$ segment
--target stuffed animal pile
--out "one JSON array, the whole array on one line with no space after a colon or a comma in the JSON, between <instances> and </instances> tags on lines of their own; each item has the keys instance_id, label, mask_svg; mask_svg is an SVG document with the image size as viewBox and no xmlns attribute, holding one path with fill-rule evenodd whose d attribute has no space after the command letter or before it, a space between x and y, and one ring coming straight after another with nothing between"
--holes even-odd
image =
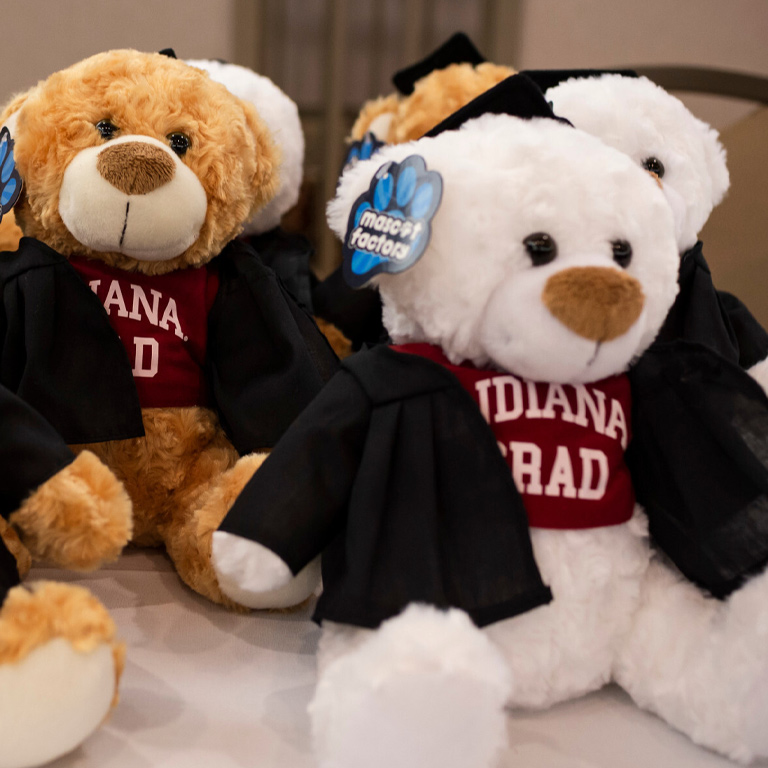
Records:
<instances>
[{"instance_id":1,"label":"stuffed animal pile","mask_svg":"<svg viewBox=\"0 0 768 768\"><path fill-rule=\"evenodd\" d=\"M182 579L200 594L234 609L300 605L324 579L314 618L322 623L317 690L310 708L315 748L321 768L489 768L506 741L506 706L545 708L617 681L636 701L700 744L745 763L768 753L764 724L768 711L768 398L768 337L737 299L715 291L695 235L728 187L727 171L718 138L674 99L641 77L538 72L528 77L488 63L461 37L395 79L401 94L366 104L353 130L356 144L327 216L343 244L345 281L381 296L383 330L391 341L338 363L323 335L268 267L308 256L278 226L298 194L304 145L294 104L265 79L239 67L122 50L94 56L50 77L0 111L20 181L14 218L0 223L10 242L23 231L18 250L0 255L0 419L9 426L0 436L0 768L38 765L73 748L93 731L114 704L123 655L112 621L92 595L60 584L19 586L33 557L84 570L116 557L127 542L165 547ZM312 303L303 274L293 290Z\"/></svg>"},{"instance_id":2,"label":"stuffed animal pile","mask_svg":"<svg viewBox=\"0 0 768 768\"><path fill-rule=\"evenodd\" d=\"M748 376L735 382L710 350L678 342L644 360L676 297L679 258L674 216L658 183L631 158L555 118L531 81L517 75L481 96L416 143L385 147L347 172L329 209L329 223L343 241L346 275L354 285L374 283L382 296L384 323L394 343L354 355L290 428L214 534L214 554L231 563L226 582L236 583L241 602L258 604L322 554L324 590L315 615L323 623L318 684L310 715L321 766L488 766L505 739L504 705L544 707L618 681L641 707L652 709L695 741L742 761L768 754L763 724L768 711L768 577L762 572L768 559L763 510L768 499L765 430L751 418L765 408L765 394ZM694 447L674 438L664 464L635 450L630 470L624 454L634 434L647 432L636 414L665 421L671 434L721 418L715 434L697 433ZM656 552L647 525L666 531L675 516L716 537L687 539L687 551ZM698 560L709 564L721 602L680 574ZM722 412L697 414L713 405L700 397L684 408L675 399L699 386L716 392ZM661 486L644 509L635 505L633 481L638 474L643 491L651 473ZM731 442L753 447L751 462L728 461ZM741 492L726 499L715 487L720 480L742 485ZM505 102L509 112L523 104L529 119L498 113ZM291 496L275 491L294 478Z\"/></svg>"}]
</instances>

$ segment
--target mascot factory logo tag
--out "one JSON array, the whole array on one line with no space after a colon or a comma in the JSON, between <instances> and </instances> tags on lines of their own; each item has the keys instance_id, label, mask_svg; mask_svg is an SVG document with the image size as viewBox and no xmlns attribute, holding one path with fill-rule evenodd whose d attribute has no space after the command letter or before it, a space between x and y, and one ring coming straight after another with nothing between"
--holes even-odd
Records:
<instances>
[{"instance_id":1,"label":"mascot factory logo tag","mask_svg":"<svg viewBox=\"0 0 768 768\"><path fill-rule=\"evenodd\" d=\"M380 147L384 146L384 142L380 141L371 131L365 133L362 139L354 142L350 146L342 168L341 175L349 169L355 166L359 161L369 159Z\"/></svg>"},{"instance_id":2,"label":"mascot factory logo tag","mask_svg":"<svg viewBox=\"0 0 768 768\"><path fill-rule=\"evenodd\" d=\"M22 187L22 182L15 165L13 154L14 142L7 127L3 127L0 131L0 221L4 214L8 213L15 204L20 196Z\"/></svg>"},{"instance_id":3,"label":"mascot factory logo tag","mask_svg":"<svg viewBox=\"0 0 768 768\"><path fill-rule=\"evenodd\" d=\"M431 237L431 222L440 204L442 196L442 177L436 171L427 171L423 157L411 155L400 163L390 162L380 167L372 179L369 189L357 199L351 211L346 235L343 243L344 277L352 288L361 287L375 275L382 272L397 273L408 269L422 256Z\"/></svg>"}]
</instances>

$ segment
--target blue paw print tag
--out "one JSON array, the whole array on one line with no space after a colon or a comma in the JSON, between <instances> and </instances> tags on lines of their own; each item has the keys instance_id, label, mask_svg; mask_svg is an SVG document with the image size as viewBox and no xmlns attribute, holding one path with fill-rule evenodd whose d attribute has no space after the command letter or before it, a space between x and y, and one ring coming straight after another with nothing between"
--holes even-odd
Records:
<instances>
[{"instance_id":1,"label":"blue paw print tag","mask_svg":"<svg viewBox=\"0 0 768 768\"><path fill-rule=\"evenodd\" d=\"M350 146L342 168L341 175L350 168L357 164L361 160L369 159L384 143L377 138L375 134L369 131L365 133L362 139L354 142Z\"/></svg>"},{"instance_id":2,"label":"blue paw print tag","mask_svg":"<svg viewBox=\"0 0 768 768\"><path fill-rule=\"evenodd\" d=\"M369 189L357 199L350 213L347 231L342 248L344 277L352 288L361 287L380 272L397 273L408 269L422 256L431 237L431 222L440 204L442 196L442 178L438 172L427 170L424 158L413 154L400 163L389 162L379 168L372 179Z\"/></svg>"},{"instance_id":3,"label":"blue paw print tag","mask_svg":"<svg viewBox=\"0 0 768 768\"><path fill-rule=\"evenodd\" d=\"M7 127L3 127L0 131L0 221L4 214L8 213L20 197L22 186L22 181L16 168L13 153L14 142Z\"/></svg>"}]
</instances>

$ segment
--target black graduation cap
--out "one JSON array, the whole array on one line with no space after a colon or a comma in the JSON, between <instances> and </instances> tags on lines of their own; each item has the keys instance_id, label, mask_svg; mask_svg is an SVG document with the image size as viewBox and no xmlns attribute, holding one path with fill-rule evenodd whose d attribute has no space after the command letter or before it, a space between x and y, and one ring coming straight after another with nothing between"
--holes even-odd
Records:
<instances>
[{"instance_id":1,"label":"black graduation cap","mask_svg":"<svg viewBox=\"0 0 768 768\"><path fill-rule=\"evenodd\" d=\"M461 32L455 34L428 56L412 65L396 72L391 81L400 93L407 96L413 93L416 82L435 70L443 69L452 64L465 63L476 65L486 61L465 33Z\"/></svg>"},{"instance_id":2,"label":"black graduation cap","mask_svg":"<svg viewBox=\"0 0 768 768\"><path fill-rule=\"evenodd\" d=\"M455 130L467 121L486 113L511 115L522 118L545 117L571 125L569 121L555 115L540 89L533 80L522 74L518 74L509 77L483 93L445 119L424 135L429 137L436 136L445 131Z\"/></svg>"},{"instance_id":3,"label":"black graduation cap","mask_svg":"<svg viewBox=\"0 0 768 768\"><path fill-rule=\"evenodd\" d=\"M525 75L536 83L542 92L546 92L549 88L553 87L566 80L573 78L580 78L599 77L606 74L615 74L627 77L637 78L638 74L634 70L628 69L565 69L561 70L554 69L550 70L524 70L520 73Z\"/></svg>"}]
</instances>

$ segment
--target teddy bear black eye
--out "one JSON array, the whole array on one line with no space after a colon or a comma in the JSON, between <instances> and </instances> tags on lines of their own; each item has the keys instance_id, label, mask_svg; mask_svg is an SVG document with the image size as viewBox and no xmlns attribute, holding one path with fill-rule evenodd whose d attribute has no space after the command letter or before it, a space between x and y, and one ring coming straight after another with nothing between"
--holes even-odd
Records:
<instances>
[{"instance_id":1,"label":"teddy bear black eye","mask_svg":"<svg viewBox=\"0 0 768 768\"><path fill-rule=\"evenodd\" d=\"M171 149L178 155L180 156L186 153L190 146L190 139L186 134L179 132L173 132L166 137L169 139Z\"/></svg>"},{"instance_id":2,"label":"teddy bear black eye","mask_svg":"<svg viewBox=\"0 0 768 768\"><path fill-rule=\"evenodd\" d=\"M557 245L555 241L548 233L542 232L537 232L526 237L523 242L527 252L531 259L533 266L541 266L551 262L557 257Z\"/></svg>"},{"instance_id":3,"label":"teddy bear black eye","mask_svg":"<svg viewBox=\"0 0 768 768\"><path fill-rule=\"evenodd\" d=\"M642 163L643 168L648 171L655 174L659 179L663 178L665 172L665 168L662 162L657 158L652 156L645 159Z\"/></svg>"},{"instance_id":4,"label":"teddy bear black eye","mask_svg":"<svg viewBox=\"0 0 768 768\"><path fill-rule=\"evenodd\" d=\"M95 126L103 139L108 140L114 137L115 133L119 131L119 128L108 119L105 119L98 122Z\"/></svg>"},{"instance_id":5,"label":"teddy bear black eye","mask_svg":"<svg viewBox=\"0 0 768 768\"><path fill-rule=\"evenodd\" d=\"M613 256L614 260L620 267L625 268L629 266L632 258L632 248L629 242L622 240L616 240L611 243L613 251Z\"/></svg>"}]
</instances>

